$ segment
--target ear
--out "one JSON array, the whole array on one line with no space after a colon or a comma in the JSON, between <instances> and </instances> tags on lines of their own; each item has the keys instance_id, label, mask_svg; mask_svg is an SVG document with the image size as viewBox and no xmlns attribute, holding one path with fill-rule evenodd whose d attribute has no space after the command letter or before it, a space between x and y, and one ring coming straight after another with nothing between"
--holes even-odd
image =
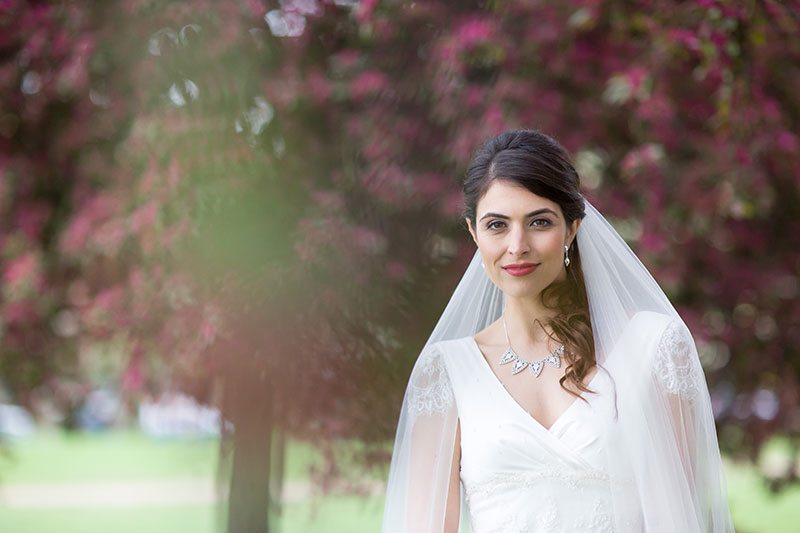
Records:
<instances>
[{"instance_id":1,"label":"ear","mask_svg":"<svg viewBox=\"0 0 800 533\"><path fill-rule=\"evenodd\" d=\"M570 246L576 237L578 229L582 220L581 218L576 218L570 226L567 237L567 242Z\"/></svg>"},{"instance_id":2,"label":"ear","mask_svg":"<svg viewBox=\"0 0 800 533\"><path fill-rule=\"evenodd\" d=\"M466 224L469 231L473 239L477 246L477 240L475 231L472 226L469 219L465 217Z\"/></svg>"}]
</instances>

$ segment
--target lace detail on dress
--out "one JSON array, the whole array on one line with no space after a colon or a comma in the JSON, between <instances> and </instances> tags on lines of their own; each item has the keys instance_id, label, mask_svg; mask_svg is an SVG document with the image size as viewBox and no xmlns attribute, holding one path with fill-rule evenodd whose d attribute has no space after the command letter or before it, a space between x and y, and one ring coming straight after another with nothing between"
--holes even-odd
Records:
<instances>
[{"instance_id":1,"label":"lace detail on dress","mask_svg":"<svg viewBox=\"0 0 800 533\"><path fill-rule=\"evenodd\" d=\"M444 363L442 353L432 344L421 353L413 369L408 388L408 406L412 413L419 414L425 414L442 413L446 411L452 406L454 399L451 384Z\"/></svg>"},{"instance_id":2,"label":"lace detail on dress","mask_svg":"<svg viewBox=\"0 0 800 533\"><path fill-rule=\"evenodd\" d=\"M535 523L535 531L547 532L558 531L562 529L557 503L552 497L548 496L542 499L540 512L537 513Z\"/></svg>"},{"instance_id":3,"label":"lace detail on dress","mask_svg":"<svg viewBox=\"0 0 800 533\"><path fill-rule=\"evenodd\" d=\"M600 500L596 500L593 507L592 512L590 516L584 516L579 518L575 521L573 526L576 531L590 531L593 533L614 533L615 530L613 518Z\"/></svg>"},{"instance_id":4,"label":"lace detail on dress","mask_svg":"<svg viewBox=\"0 0 800 533\"><path fill-rule=\"evenodd\" d=\"M563 531L563 528L557 502L550 496L546 496L533 504L537 509L537 513L532 522L525 516L521 516L518 514L509 514L498 523L494 524L488 529L476 529L476 533L557 533Z\"/></svg>"},{"instance_id":5,"label":"lace detail on dress","mask_svg":"<svg viewBox=\"0 0 800 533\"><path fill-rule=\"evenodd\" d=\"M610 483L609 473L599 470L568 471L562 468L549 467L533 471L525 472L509 472L496 474L484 481L472 484L465 484L465 497L468 504L475 498L480 498L488 496L506 485L512 485L514 490L518 490L531 487L545 479L557 479L573 489L583 488L588 483Z\"/></svg>"},{"instance_id":6,"label":"lace detail on dress","mask_svg":"<svg viewBox=\"0 0 800 533\"><path fill-rule=\"evenodd\" d=\"M655 360L654 371L656 376L669 393L681 396L688 400L692 401L700 388L700 384L703 377L702 370L695 349L694 341L689 331L678 320L673 320L665 329L658 344Z\"/></svg>"},{"instance_id":7,"label":"lace detail on dress","mask_svg":"<svg viewBox=\"0 0 800 533\"><path fill-rule=\"evenodd\" d=\"M509 516L489 532L486 533L529 533L530 529L527 523L527 521L516 515Z\"/></svg>"},{"instance_id":8,"label":"lace detail on dress","mask_svg":"<svg viewBox=\"0 0 800 533\"><path fill-rule=\"evenodd\" d=\"M535 517L530 519L514 514L509 515L499 523L486 530L481 530L477 533L556 533L564 531L564 523L571 523L570 531L576 531L596 533L615 533L614 521L609 504L599 499L594 500L590 513L585 515L566 517L559 512L559 505L552 496L545 496L533 504L537 510Z\"/></svg>"}]
</instances>

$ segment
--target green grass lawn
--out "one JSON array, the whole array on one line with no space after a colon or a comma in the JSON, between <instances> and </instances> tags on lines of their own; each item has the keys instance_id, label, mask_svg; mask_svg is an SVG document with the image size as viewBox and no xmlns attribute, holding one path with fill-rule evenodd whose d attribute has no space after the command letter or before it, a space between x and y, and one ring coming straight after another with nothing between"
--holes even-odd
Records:
<instances>
[{"instance_id":1,"label":"green grass lawn","mask_svg":"<svg viewBox=\"0 0 800 533\"><path fill-rule=\"evenodd\" d=\"M218 453L217 440L154 440L136 431L117 431L108 433L70 435L58 432L43 432L32 438L8 443L0 457L0 495L4 486L42 484L48 485L188 479L214 479ZM9 507L0 501L0 532L40 533L49 532L67 533L132 532L165 533L170 532L217 533L224 522L224 505L205 504L138 507ZM370 532L379 530L383 504L382 497L362 497L338 495L301 503L289 503L284 508L282 533L349 532ZM293 443L286 451L286 480L307 480L309 468L319 457L307 443Z\"/></svg>"},{"instance_id":2,"label":"green grass lawn","mask_svg":"<svg viewBox=\"0 0 800 533\"><path fill-rule=\"evenodd\" d=\"M220 533L225 530L215 526L220 520L217 509L211 505L175 506L161 508L83 509L0 509L0 531L11 533L161 533L189 532L194 533ZM292 504L285 507L281 533L341 533L375 532L380 531L383 497L364 498L349 496L328 497L313 509L307 504Z\"/></svg>"},{"instance_id":3,"label":"green grass lawn","mask_svg":"<svg viewBox=\"0 0 800 533\"><path fill-rule=\"evenodd\" d=\"M120 431L111 433L83 434L69 434L58 432L44 432L32 438L9 443L7 453L0 457L0 484L18 483L121 480L164 479L179 477L213 477L217 455L217 440L155 441L140 433L132 431Z\"/></svg>"},{"instance_id":4,"label":"green grass lawn","mask_svg":"<svg viewBox=\"0 0 800 533\"><path fill-rule=\"evenodd\" d=\"M188 479L210 480L215 476L218 443L214 440L190 441L160 441L150 439L140 433L120 431L106 434L65 435L60 433L43 433L31 438L9 444L0 458L0 495L4 487L35 484L69 484ZM37 533L51 532L66 533L134 532L163 533L171 532L216 533L222 530L216 525L224 523L224 506L211 503L163 505L134 507L66 507L60 506L10 507L0 502L0 532ZM780 533L797 531L800 523L800 486L789 489L777 497L770 495L752 466L727 464L731 508L738 533ZM379 530L383 502L380 496L363 497L336 495L315 500L290 503L285 506L282 533L300 533L373 532ZM295 481L307 479L308 467L319 457L308 444L292 443L287 450L286 478Z\"/></svg>"},{"instance_id":5,"label":"green grass lawn","mask_svg":"<svg viewBox=\"0 0 800 533\"><path fill-rule=\"evenodd\" d=\"M161 479L215 476L219 444L216 439L191 440L155 440L137 431L117 431L106 433L85 433L69 434L54 431L40 433L31 438L7 443L0 447L0 484L46 482ZM303 479L307 477L309 466L315 461L316 453L308 443L293 443L286 452L286 479Z\"/></svg>"}]
</instances>

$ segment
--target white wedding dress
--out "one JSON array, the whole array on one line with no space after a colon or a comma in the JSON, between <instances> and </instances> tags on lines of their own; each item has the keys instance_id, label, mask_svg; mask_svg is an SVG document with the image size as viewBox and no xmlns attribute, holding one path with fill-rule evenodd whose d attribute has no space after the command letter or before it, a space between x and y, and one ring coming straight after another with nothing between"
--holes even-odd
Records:
<instances>
[{"instance_id":1,"label":"white wedding dress","mask_svg":"<svg viewBox=\"0 0 800 533\"><path fill-rule=\"evenodd\" d=\"M601 368L592 379L588 387L602 394L582 394L587 401L577 398L548 429L531 416L509 393L493 372L473 338L469 337L439 342L433 345L443 363L451 385L461 426L461 479L473 533L590 532L613 532L612 497L602 444L604 428L611 427L606 418L610 415L609 395L601 393L610 389L609 376Z\"/></svg>"},{"instance_id":2,"label":"white wedding dress","mask_svg":"<svg viewBox=\"0 0 800 533\"><path fill-rule=\"evenodd\" d=\"M586 201L587 214L577 234L598 369L588 386L598 394L584 393L562 413L550 428L543 427L507 392L472 337L502 316L503 294L481 268L481 256L477 250L418 358L410 376L398 422L388 479L382 533L439 533L456 530L453 518L458 518L458 533L571 532L598 533L729 533L733 531L709 391L692 334L653 277L609 223ZM456 441L461 443L461 464L452 465ZM459 474L460 485L453 488L454 474ZM462 515L452 517L458 503Z\"/></svg>"}]
</instances>

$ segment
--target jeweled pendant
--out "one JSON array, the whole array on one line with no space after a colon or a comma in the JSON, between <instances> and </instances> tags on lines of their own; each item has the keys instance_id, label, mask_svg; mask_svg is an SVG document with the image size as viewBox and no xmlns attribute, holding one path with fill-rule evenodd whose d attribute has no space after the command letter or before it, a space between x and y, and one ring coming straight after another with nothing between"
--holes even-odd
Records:
<instances>
[{"instance_id":1,"label":"jeweled pendant","mask_svg":"<svg viewBox=\"0 0 800 533\"><path fill-rule=\"evenodd\" d=\"M540 375L544 365L543 361L535 361L530 364L530 367L536 377Z\"/></svg>"},{"instance_id":2,"label":"jeweled pendant","mask_svg":"<svg viewBox=\"0 0 800 533\"><path fill-rule=\"evenodd\" d=\"M560 368L561 360L559 356L554 353L549 354L544 360L546 363L556 368Z\"/></svg>"},{"instance_id":3,"label":"jeweled pendant","mask_svg":"<svg viewBox=\"0 0 800 533\"><path fill-rule=\"evenodd\" d=\"M510 346L502 356L500 360L500 364L506 364L513 361L517 359L519 357L512 351Z\"/></svg>"},{"instance_id":4,"label":"jeweled pendant","mask_svg":"<svg viewBox=\"0 0 800 533\"><path fill-rule=\"evenodd\" d=\"M518 358L515 362L512 369L512 374L517 374L525 369L529 364L529 362L522 359Z\"/></svg>"}]
</instances>

